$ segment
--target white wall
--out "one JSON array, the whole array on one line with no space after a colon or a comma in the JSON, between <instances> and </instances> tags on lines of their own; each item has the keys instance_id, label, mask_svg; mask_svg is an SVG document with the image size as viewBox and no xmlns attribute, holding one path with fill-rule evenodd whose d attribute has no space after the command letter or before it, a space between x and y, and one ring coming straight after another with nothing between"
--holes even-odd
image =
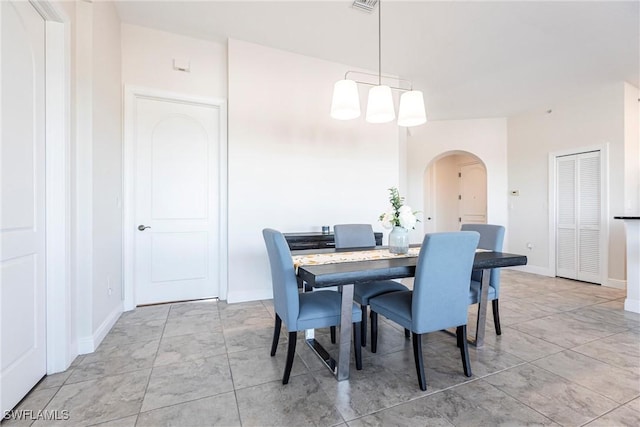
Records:
<instances>
[{"instance_id":1,"label":"white wall","mask_svg":"<svg viewBox=\"0 0 640 427\"><path fill-rule=\"evenodd\" d=\"M72 142L72 253L73 283L76 289L77 303L76 323L78 338L78 352L83 353L92 351L96 348L117 319L122 309L121 291L122 275L121 171L122 157L122 105L120 53L120 21L112 2L74 2L75 10L65 5L73 19L71 23L72 65L72 127L74 131Z\"/></svg>"},{"instance_id":2,"label":"white wall","mask_svg":"<svg viewBox=\"0 0 640 427\"><path fill-rule=\"evenodd\" d=\"M624 83L624 129L625 175L624 179L625 185L624 198L625 202L624 209L624 214L636 216L640 214L640 101L640 90L627 83Z\"/></svg>"},{"instance_id":3,"label":"white wall","mask_svg":"<svg viewBox=\"0 0 640 427\"><path fill-rule=\"evenodd\" d=\"M428 122L424 125L412 129L407 142L407 192L406 200L412 206L425 206L424 172L433 161L450 154L457 154L461 151L471 153L483 162L487 170L487 222L495 224L507 225L507 136L506 119L492 119L458 120ZM421 242L424 231L424 219L411 234L413 242ZM505 250L509 249L505 244Z\"/></svg>"},{"instance_id":4,"label":"white wall","mask_svg":"<svg viewBox=\"0 0 640 427\"><path fill-rule=\"evenodd\" d=\"M92 253L93 246L92 209L92 168L93 164L92 149L92 77L93 10L91 4L86 2L75 2L75 19L72 24L73 36L71 42L74 46L72 60L75 69L72 75L72 92L74 96L71 103L73 135L72 144L72 207L73 211L72 226L72 259L73 281L76 287L78 305L77 312L78 352L85 353L91 351L95 347L93 342L92 287L93 258Z\"/></svg>"},{"instance_id":5,"label":"white wall","mask_svg":"<svg viewBox=\"0 0 640 427\"><path fill-rule=\"evenodd\" d=\"M126 85L133 85L202 97L227 98L227 51L226 44L202 40L123 23L121 27L122 39L122 82ZM176 71L173 67L173 58L190 61L191 68L190 72Z\"/></svg>"},{"instance_id":6,"label":"white wall","mask_svg":"<svg viewBox=\"0 0 640 427\"><path fill-rule=\"evenodd\" d=\"M399 183L399 129L395 123L374 125L366 123L362 117L351 121L338 121L330 118L329 111L334 81L342 78L348 66L315 59L236 40L229 40L229 209L228 213L229 257L229 302L271 298L271 283L267 256L261 232L264 227L271 227L285 232L302 231L320 231L321 226L352 222L372 223L378 230L377 216L388 208L388 188Z\"/></svg>"},{"instance_id":7,"label":"white wall","mask_svg":"<svg viewBox=\"0 0 640 427\"><path fill-rule=\"evenodd\" d=\"M535 111L508 119L509 148L508 155L510 189L520 189L520 197L510 197L509 226L510 233L508 239L510 250L527 254L529 258L529 266L536 268L539 273L555 275L555 271L550 271L548 196L548 155L555 151L572 149L609 144L609 214L606 219L609 230L608 260L609 284L620 286L625 278L625 239L622 221L613 220L613 216L625 212L625 132L624 128L625 86L622 82L596 89L580 98L548 106L553 112ZM533 243L533 250L526 250L527 241ZM637 177L638 160L636 154L634 168ZM637 192L631 203L637 205Z\"/></svg>"},{"instance_id":8,"label":"white wall","mask_svg":"<svg viewBox=\"0 0 640 427\"><path fill-rule=\"evenodd\" d=\"M110 324L122 310L122 113L120 23L119 17L112 2L96 2L92 4L94 14L92 55L93 67L92 152L93 170L92 188L93 200L92 212L93 216L93 333L106 333L110 328Z\"/></svg>"}]
</instances>

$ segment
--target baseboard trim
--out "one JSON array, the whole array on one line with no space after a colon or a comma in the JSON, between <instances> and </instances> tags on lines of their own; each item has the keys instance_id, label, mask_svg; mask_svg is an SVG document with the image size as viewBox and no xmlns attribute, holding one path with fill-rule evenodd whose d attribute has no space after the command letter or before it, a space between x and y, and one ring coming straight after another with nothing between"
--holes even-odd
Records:
<instances>
[{"instance_id":1,"label":"baseboard trim","mask_svg":"<svg viewBox=\"0 0 640 427\"><path fill-rule=\"evenodd\" d=\"M536 274L549 277L557 277L549 268L539 267L540 266L523 265L525 266L507 267L505 268L508 269L520 271L533 274ZM622 280L609 278L601 285L603 286L618 289L626 289L626 281Z\"/></svg>"},{"instance_id":2,"label":"baseboard trim","mask_svg":"<svg viewBox=\"0 0 640 427\"><path fill-rule=\"evenodd\" d=\"M118 320L123 311L123 307L122 304L118 304L91 336L80 337L78 340L78 354L86 354L94 352Z\"/></svg>"},{"instance_id":3,"label":"baseboard trim","mask_svg":"<svg viewBox=\"0 0 640 427\"><path fill-rule=\"evenodd\" d=\"M92 336L86 336L84 337L80 337L78 340L78 355L81 355L91 353L94 351L94 341Z\"/></svg>"},{"instance_id":4,"label":"baseboard trim","mask_svg":"<svg viewBox=\"0 0 640 427\"><path fill-rule=\"evenodd\" d=\"M627 298L625 300L624 307L625 311L628 311L636 313L640 313L640 300L634 300Z\"/></svg>"},{"instance_id":5,"label":"baseboard trim","mask_svg":"<svg viewBox=\"0 0 640 427\"><path fill-rule=\"evenodd\" d=\"M603 286L618 289L626 289L626 282L625 280L613 279L609 278L606 282L602 284Z\"/></svg>"},{"instance_id":6,"label":"baseboard trim","mask_svg":"<svg viewBox=\"0 0 640 427\"><path fill-rule=\"evenodd\" d=\"M251 301L271 299L273 298L273 294L271 289L263 289L261 290L257 290L236 292L229 290L227 294L227 302L230 303L248 302Z\"/></svg>"},{"instance_id":7,"label":"baseboard trim","mask_svg":"<svg viewBox=\"0 0 640 427\"><path fill-rule=\"evenodd\" d=\"M555 275L549 268L530 265L523 265L525 266L508 267L506 268L510 269L524 272L534 274L550 277L555 277Z\"/></svg>"}]
</instances>

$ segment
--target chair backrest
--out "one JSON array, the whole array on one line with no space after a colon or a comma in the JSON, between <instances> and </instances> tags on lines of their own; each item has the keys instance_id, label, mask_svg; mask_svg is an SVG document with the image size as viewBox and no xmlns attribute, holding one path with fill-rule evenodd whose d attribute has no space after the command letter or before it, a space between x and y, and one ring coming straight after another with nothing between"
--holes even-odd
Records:
<instances>
[{"instance_id":1,"label":"chair backrest","mask_svg":"<svg viewBox=\"0 0 640 427\"><path fill-rule=\"evenodd\" d=\"M503 248L505 229L506 228L500 225L484 224L464 224L460 227L462 231L475 231L480 233L480 241L477 248L501 252ZM490 284L496 291L496 298L499 294L500 280L500 269L491 269ZM472 279L477 281L481 281L481 271L473 272Z\"/></svg>"},{"instance_id":2,"label":"chair backrest","mask_svg":"<svg viewBox=\"0 0 640 427\"><path fill-rule=\"evenodd\" d=\"M264 229L263 234L269 259L272 279L273 296L274 310L278 314L289 330L297 330L292 328L297 320L299 312L299 296L296 276L293 263L288 245L283 235L279 231L272 229Z\"/></svg>"},{"instance_id":3,"label":"chair backrest","mask_svg":"<svg viewBox=\"0 0 640 427\"><path fill-rule=\"evenodd\" d=\"M425 234L417 263L412 302L412 330L417 333L424 333L466 324L469 296L469 280L472 270L476 250L480 237L477 232L468 231Z\"/></svg>"},{"instance_id":4,"label":"chair backrest","mask_svg":"<svg viewBox=\"0 0 640 427\"><path fill-rule=\"evenodd\" d=\"M335 247L338 249L349 248L375 247L376 245L375 236L371 224L339 224L334 226Z\"/></svg>"}]
</instances>

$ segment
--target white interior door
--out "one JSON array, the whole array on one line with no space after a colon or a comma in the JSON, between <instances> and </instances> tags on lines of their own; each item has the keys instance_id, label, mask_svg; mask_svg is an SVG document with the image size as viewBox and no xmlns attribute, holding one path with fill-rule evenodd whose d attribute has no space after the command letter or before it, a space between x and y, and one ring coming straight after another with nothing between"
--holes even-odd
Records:
<instances>
[{"instance_id":1,"label":"white interior door","mask_svg":"<svg viewBox=\"0 0 640 427\"><path fill-rule=\"evenodd\" d=\"M220 142L220 109L215 106L164 99L136 97L134 122L135 168L135 259L134 274L137 305L164 302L219 297L218 271L219 265L218 241L219 237L219 179L218 162Z\"/></svg>"},{"instance_id":2,"label":"white interior door","mask_svg":"<svg viewBox=\"0 0 640 427\"><path fill-rule=\"evenodd\" d=\"M487 198L486 169L481 163L475 163L461 166L459 175L460 179L460 198L459 196L460 220L461 223L481 223L483 224L487 222Z\"/></svg>"},{"instance_id":3,"label":"white interior door","mask_svg":"<svg viewBox=\"0 0 640 427\"><path fill-rule=\"evenodd\" d=\"M45 298L46 293L45 270L45 92L45 24L43 19L28 2L1 1L0 5L1 25L1 116L0 252L0 408L3 414L14 407L46 373Z\"/></svg>"},{"instance_id":4,"label":"white interior door","mask_svg":"<svg viewBox=\"0 0 640 427\"><path fill-rule=\"evenodd\" d=\"M556 272L557 276L597 283L602 283L600 251L601 243L601 199L602 195L601 162L601 156L599 151L556 157L556 207Z\"/></svg>"}]
</instances>

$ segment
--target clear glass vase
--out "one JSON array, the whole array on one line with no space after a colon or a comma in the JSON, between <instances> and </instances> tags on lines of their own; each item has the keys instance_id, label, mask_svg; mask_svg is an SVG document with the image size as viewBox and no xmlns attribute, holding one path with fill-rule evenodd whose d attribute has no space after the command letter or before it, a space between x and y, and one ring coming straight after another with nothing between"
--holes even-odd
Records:
<instances>
[{"instance_id":1,"label":"clear glass vase","mask_svg":"<svg viewBox=\"0 0 640 427\"><path fill-rule=\"evenodd\" d=\"M394 226L389 236L389 243L388 247L390 252L396 254L404 254L408 253L409 245L409 241L408 230L402 227L398 226Z\"/></svg>"}]
</instances>

